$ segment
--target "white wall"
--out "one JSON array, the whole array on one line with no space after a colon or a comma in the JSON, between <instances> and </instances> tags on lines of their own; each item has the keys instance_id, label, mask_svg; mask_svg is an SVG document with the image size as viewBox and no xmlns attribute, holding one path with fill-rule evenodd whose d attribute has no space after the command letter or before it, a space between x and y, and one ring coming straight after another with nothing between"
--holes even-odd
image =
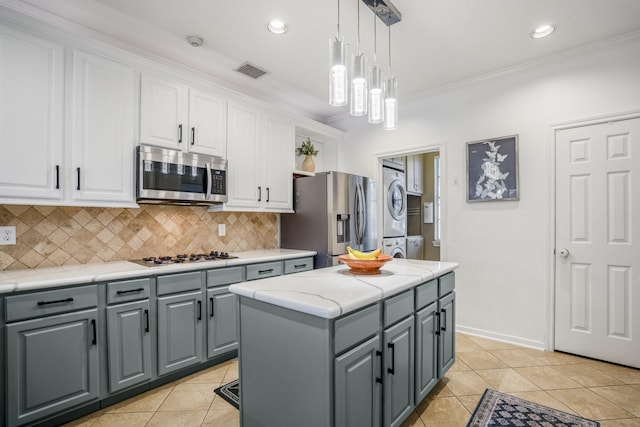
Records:
<instances>
[{"instance_id":1,"label":"white wall","mask_svg":"<svg viewBox=\"0 0 640 427\"><path fill-rule=\"evenodd\" d=\"M443 259L461 263L457 273L457 321L459 329L542 348L547 341L547 290L552 278L552 200L549 193L553 190L553 124L640 109L640 36L599 47L587 49L524 68L409 100L400 100L399 129L388 133L360 118L341 118L332 124L348 132L338 152L339 170L373 176L377 175L375 155L437 145L444 146L444 198L446 221L444 229ZM466 203L465 142L519 133L520 202Z\"/></svg>"}]
</instances>

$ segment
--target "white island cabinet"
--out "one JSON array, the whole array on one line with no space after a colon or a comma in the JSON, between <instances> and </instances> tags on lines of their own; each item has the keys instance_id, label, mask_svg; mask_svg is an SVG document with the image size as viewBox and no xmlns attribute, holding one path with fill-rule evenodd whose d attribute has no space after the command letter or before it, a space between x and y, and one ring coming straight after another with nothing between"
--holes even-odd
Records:
<instances>
[{"instance_id":1,"label":"white island cabinet","mask_svg":"<svg viewBox=\"0 0 640 427\"><path fill-rule=\"evenodd\" d=\"M239 352L241 411L241 426L246 427L273 426L400 426L454 363L455 297L454 263L395 259L383 267L379 275L354 276L345 265L232 285L230 291L239 295L240 348Z\"/></svg>"}]
</instances>

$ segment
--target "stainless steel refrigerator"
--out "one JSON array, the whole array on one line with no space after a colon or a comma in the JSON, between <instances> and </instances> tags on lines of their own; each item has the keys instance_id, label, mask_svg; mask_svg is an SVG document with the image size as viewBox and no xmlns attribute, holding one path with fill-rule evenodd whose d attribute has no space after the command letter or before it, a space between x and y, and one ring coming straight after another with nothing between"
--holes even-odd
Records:
<instances>
[{"instance_id":1,"label":"stainless steel refrigerator","mask_svg":"<svg viewBox=\"0 0 640 427\"><path fill-rule=\"evenodd\" d=\"M294 180L294 214L281 214L281 248L313 250L318 251L314 261L315 269L338 264L338 255L347 253L347 246L362 251L370 251L377 248L376 200L377 196L375 181L370 178L338 172L323 172L311 177L300 177Z\"/></svg>"}]
</instances>

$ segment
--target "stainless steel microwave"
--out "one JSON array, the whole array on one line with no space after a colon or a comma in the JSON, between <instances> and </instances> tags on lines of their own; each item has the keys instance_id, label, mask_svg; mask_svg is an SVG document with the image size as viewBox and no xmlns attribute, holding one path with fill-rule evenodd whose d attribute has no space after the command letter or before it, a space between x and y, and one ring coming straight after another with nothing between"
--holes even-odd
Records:
<instances>
[{"instance_id":1,"label":"stainless steel microwave","mask_svg":"<svg viewBox=\"0 0 640 427\"><path fill-rule=\"evenodd\" d=\"M186 153L176 150L140 145L136 151L136 190L138 203L198 205L210 205L216 203L222 203L227 201L227 161L219 157L190 153Z\"/></svg>"}]
</instances>

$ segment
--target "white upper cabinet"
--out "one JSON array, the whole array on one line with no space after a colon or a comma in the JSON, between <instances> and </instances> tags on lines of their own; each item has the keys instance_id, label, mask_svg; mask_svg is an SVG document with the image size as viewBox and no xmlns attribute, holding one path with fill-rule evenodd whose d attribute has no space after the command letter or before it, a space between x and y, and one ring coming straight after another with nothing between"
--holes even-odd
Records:
<instances>
[{"instance_id":1,"label":"white upper cabinet","mask_svg":"<svg viewBox=\"0 0 640 427\"><path fill-rule=\"evenodd\" d=\"M189 87L179 82L146 73L141 76L140 143L196 153L226 157L226 134L227 102L225 98L210 90Z\"/></svg>"},{"instance_id":2,"label":"white upper cabinet","mask_svg":"<svg viewBox=\"0 0 640 427\"><path fill-rule=\"evenodd\" d=\"M407 157L407 166L406 173L407 185L406 190L408 194L423 195L423 168L422 155L411 155Z\"/></svg>"},{"instance_id":3,"label":"white upper cabinet","mask_svg":"<svg viewBox=\"0 0 640 427\"><path fill-rule=\"evenodd\" d=\"M0 202L8 204L9 200L19 203L33 199L44 199L54 202L62 199L63 134L64 84L64 48L60 45L0 27Z\"/></svg>"},{"instance_id":4,"label":"white upper cabinet","mask_svg":"<svg viewBox=\"0 0 640 427\"><path fill-rule=\"evenodd\" d=\"M86 202L111 202L135 203L134 186L133 182L135 135L135 105L136 71L129 66L81 51L74 51L72 56L71 113L70 161L65 181L70 189L70 197L73 201Z\"/></svg>"},{"instance_id":5,"label":"white upper cabinet","mask_svg":"<svg viewBox=\"0 0 640 427\"><path fill-rule=\"evenodd\" d=\"M221 207L226 210L265 211L280 212L292 212L292 181L295 135L295 128L293 122L285 118L246 103L230 101L228 108L228 129L227 150L229 186L228 191L228 202ZM216 205L213 210L220 208Z\"/></svg>"}]
</instances>

